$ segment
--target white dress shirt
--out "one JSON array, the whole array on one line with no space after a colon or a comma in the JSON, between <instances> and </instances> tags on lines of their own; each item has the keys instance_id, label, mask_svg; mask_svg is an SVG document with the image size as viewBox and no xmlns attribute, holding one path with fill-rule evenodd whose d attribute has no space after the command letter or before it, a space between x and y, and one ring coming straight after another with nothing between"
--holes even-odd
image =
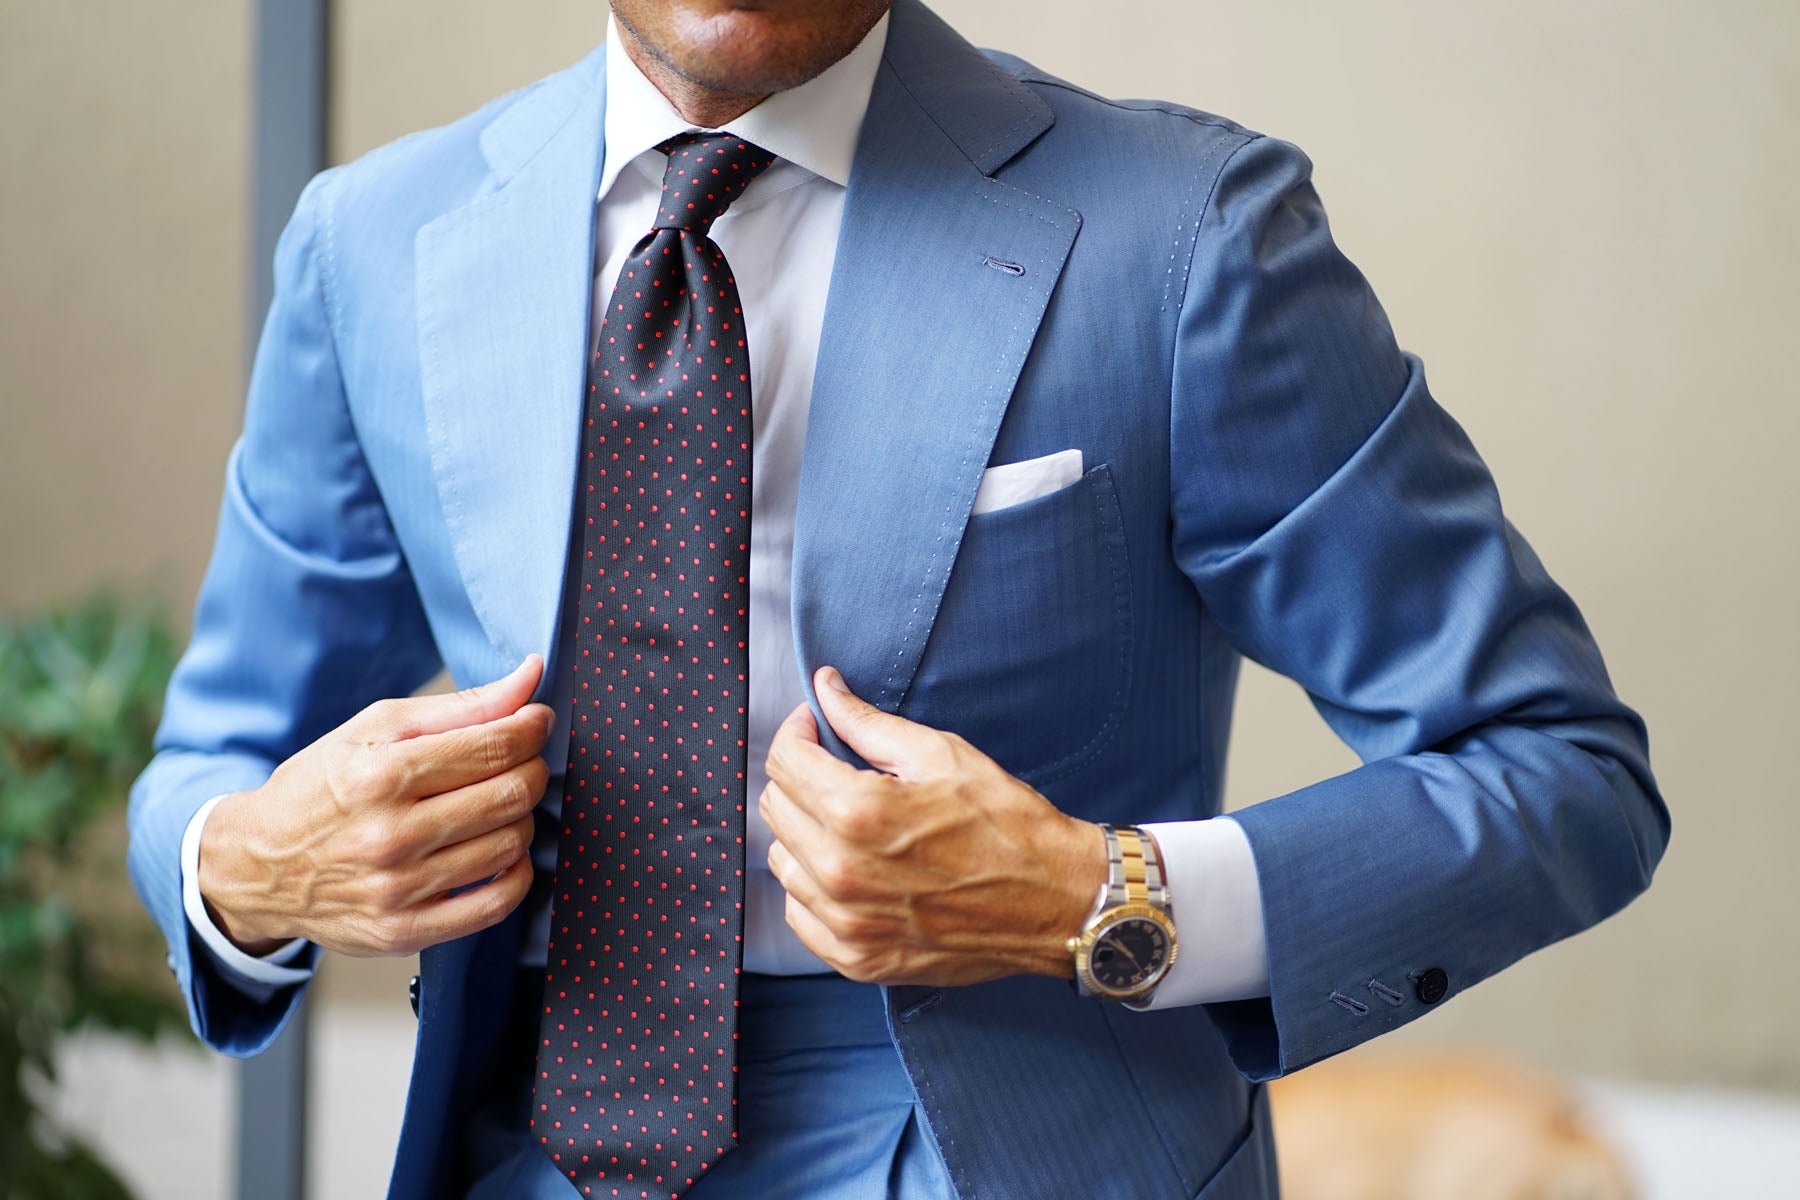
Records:
<instances>
[{"instance_id":1,"label":"white dress shirt","mask_svg":"<svg viewBox=\"0 0 1800 1200\"><path fill-rule=\"evenodd\" d=\"M749 617L748 781L744 969L780 975L829 971L785 925L785 892L765 866L772 837L754 802L765 783L764 762L772 733L804 696L791 634L791 557L802 449L830 276L855 148L888 33L885 16L855 50L812 81L773 96L722 128L775 154L776 160L715 223L710 234L724 252L738 283L749 342L755 426ZM1234 820L1225 818L1149 825L1163 852L1182 952L1157 993L1153 1008L1267 995L1268 978L1259 886L1248 840ZM597 202L595 313L603 312L625 260L653 223L666 159L654 148L669 137L694 130L625 54L615 24L606 47L605 153ZM235 948L209 921L195 882L200 831L212 804L197 813L184 841L183 872L187 916L222 967L247 991L257 995L306 978L308 971L284 965L304 946L297 941L260 960ZM528 917L521 962L544 964L550 918L546 902ZM540 837L532 855L540 871L555 869L555 838Z\"/></svg>"}]
</instances>

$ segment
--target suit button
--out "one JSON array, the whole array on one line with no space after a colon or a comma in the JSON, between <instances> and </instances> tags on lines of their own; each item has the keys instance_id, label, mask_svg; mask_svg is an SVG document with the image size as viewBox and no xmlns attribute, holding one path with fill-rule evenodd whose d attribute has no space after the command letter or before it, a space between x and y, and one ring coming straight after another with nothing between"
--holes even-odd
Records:
<instances>
[{"instance_id":1,"label":"suit button","mask_svg":"<svg viewBox=\"0 0 1800 1200\"><path fill-rule=\"evenodd\" d=\"M415 975L409 980L408 989L408 997L413 1015L417 1018L420 1010L420 999L421 981L419 976Z\"/></svg>"},{"instance_id":2,"label":"suit button","mask_svg":"<svg viewBox=\"0 0 1800 1200\"><path fill-rule=\"evenodd\" d=\"M1424 971L1416 978L1415 993L1418 999L1426 1005L1433 1005L1442 1000L1447 993L1449 984L1447 973L1439 967L1433 967Z\"/></svg>"}]
</instances>

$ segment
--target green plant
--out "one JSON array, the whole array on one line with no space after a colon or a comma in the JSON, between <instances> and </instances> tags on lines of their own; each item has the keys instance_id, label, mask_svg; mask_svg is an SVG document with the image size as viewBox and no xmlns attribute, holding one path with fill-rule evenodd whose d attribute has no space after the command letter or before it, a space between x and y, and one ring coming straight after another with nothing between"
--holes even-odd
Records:
<instances>
[{"instance_id":1,"label":"green plant","mask_svg":"<svg viewBox=\"0 0 1800 1200\"><path fill-rule=\"evenodd\" d=\"M179 1000L161 967L158 938L130 895L123 870L123 803L131 780L150 756L152 735L175 654L174 640L154 609L100 597L69 609L16 621L0 620L0 1196L12 1200L114 1200L129 1197L129 1189L73 1131L57 1127L40 1103L55 1081L57 1039L81 1028L99 1028L146 1039L186 1025Z\"/></svg>"}]
</instances>

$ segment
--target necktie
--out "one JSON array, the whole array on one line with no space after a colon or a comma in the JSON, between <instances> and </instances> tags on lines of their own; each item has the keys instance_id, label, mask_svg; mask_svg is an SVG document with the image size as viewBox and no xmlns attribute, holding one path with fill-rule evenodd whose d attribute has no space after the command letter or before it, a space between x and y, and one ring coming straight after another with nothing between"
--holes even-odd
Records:
<instances>
[{"instance_id":1,"label":"necktie","mask_svg":"<svg viewBox=\"0 0 1800 1200\"><path fill-rule=\"evenodd\" d=\"M774 157L730 135L682 135L657 147L669 156L656 224L627 258L603 318L585 403L579 483L585 529L568 584L575 613L571 729L532 1113L533 1134L582 1195L675 1198L736 1143L735 1043L742 926L752 410L746 342L738 290L709 228Z\"/></svg>"}]
</instances>

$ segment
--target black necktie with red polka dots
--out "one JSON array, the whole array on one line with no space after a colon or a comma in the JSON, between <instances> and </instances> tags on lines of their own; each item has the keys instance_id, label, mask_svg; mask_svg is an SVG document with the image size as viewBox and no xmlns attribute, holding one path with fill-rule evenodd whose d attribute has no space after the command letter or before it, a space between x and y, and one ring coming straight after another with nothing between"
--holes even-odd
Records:
<instances>
[{"instance_id":1,"label":"black necktie with red polka dots","mask_svg":"<svg viewBox=\"0 0 1800 1200\"><path fill-rule=\"evenodd\" d=\"M575 613L571 729L532 1114L533 1132L582 1196L675 1198L735 1144L737 994L742 940L752 408L746 340L738 290L710 226L774 157L732 136L690 134L657 147L669 155L656 225L627 259L602 321L586 399L580 479L585 530L568 584Z\"/></svg>"}]
</instances>

